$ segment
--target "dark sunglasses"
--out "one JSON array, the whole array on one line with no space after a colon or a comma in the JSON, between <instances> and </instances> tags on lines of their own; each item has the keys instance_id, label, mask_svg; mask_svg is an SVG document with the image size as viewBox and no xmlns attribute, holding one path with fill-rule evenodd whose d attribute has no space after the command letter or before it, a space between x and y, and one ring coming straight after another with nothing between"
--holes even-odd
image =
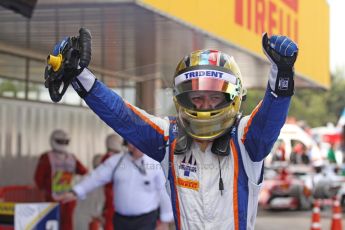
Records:
<instances>
[{"instance_id":1,"label":"dark sunglasses","mask_svg":"<svg viewBox=\"0 0 345 230\"><path fill-rule=\"evenodd\" d=\"M63 145L68 145L69 144L69 140L67 139L57 139L55 140L58 144Z\"/></svg>"}]
</instances>

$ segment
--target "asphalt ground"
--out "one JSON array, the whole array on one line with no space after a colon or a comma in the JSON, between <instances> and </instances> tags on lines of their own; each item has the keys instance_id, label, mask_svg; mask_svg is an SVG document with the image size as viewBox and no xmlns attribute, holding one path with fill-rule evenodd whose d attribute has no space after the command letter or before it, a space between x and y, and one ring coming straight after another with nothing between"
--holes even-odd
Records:
<instances>
[{"instance_id":1,"label":"asphalt ground","mask_svg":"<svg viewBox=\"0 0 345 230\"><path fill-rule=\"evenodd\" d=\"M310 229L311 225L311 221L312 211L296 211L278 210L272 211L262 210L258 210L257 221L256 219L255 230L283 230L287 229L300 230L298 229L305 230ZM321 210L321 229L326 230L331 229L331 222L332 216L331 209L327 208ZM342 226L345 230L345 214L343 211L342 216Z\"/></svg>"}]
</instances>

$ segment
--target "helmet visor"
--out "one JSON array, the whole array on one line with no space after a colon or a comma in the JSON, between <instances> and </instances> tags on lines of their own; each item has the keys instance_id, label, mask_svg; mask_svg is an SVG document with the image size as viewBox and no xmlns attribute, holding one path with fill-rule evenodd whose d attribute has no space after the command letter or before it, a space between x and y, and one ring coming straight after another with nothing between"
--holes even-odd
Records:
<instances>
[{"instance_id":1,"label":"helmet visor","mask_svg":"<svg viewBox=\"0 0 345 230\"><path fill-rule=\"evenodd\" d=\"M187 109L195 111L212 111L227 107L230 105L231 101L229 95L226 93L221 92L217 91L206 91L202 90L198 91L189 91L181 94L175 97L180 105Z\"/></svg>"},{"instance_id":2,"label":"helmet visor","mask_svg":"<svg viewBox=\"0 0 345 230\"><path fill-rule=\"evenodd\" d=\"M68 145L69 143L69 139L55 139L56 143L60 145Z\"/></svg>"},{"instance_id":3,"label":"helmet visor","mask_svg":"<svg viewBox=\"0 0 345 230\"><path fill-rule=\"evenodd\" d=\"M192 70L185 72L180 73L179 75L175 77L174 86L175 84L175 96L183 92L190 91L201 90L216 91L220 91L230 93L239 84L239 80L236 76L229 72L226 72L214 70L200 69L195 69L197 70Z\"/></svg>"},{"instance_id":4,"label":"helmet visor","mask_svg":"<svg viewBox=\"0 0 345 230\"><path fill-rule=\"evenodd\" d=\"M178 95L185 92L192 91L197 91L201 90L208 91L212 91L225 92L229 93L234 90L235 87L236 89L236 85L233 84L224 80L218 80L207 78L199 79L201 78L197 79L192 79L188 81L182 83L176 86L175 87L175 95Z\"/></svg>"},{"instance_id":5,"label":"helmet visor","mask_svg":"<svg viewBox=\"0 0 345 230\"><path fill-rule=\"evenodd\" d=\"M182 77L187 78L182 74L176 77L175 82L174 94L179 104L189 109L202 110L206 110L223 108L229 105L233 101L235 97L240 95L241 88L240 83L237 78L233 75L228 73L223 73L222 78L224 79L209 76L197 77L183 81ZM204 93L209 92L209 94L222 93L225 97L225 101L222 103L220 103L213 107L206 107L200 108L191 102L191 92L200 92Z\"/></svg>"}]
</instances>

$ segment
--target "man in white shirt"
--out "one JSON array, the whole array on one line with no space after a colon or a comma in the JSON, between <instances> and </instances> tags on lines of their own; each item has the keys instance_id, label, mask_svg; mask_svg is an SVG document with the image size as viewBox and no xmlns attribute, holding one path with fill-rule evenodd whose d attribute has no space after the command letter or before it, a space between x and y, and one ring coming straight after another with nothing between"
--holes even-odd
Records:
<instances>
[{"instance_id":1,"label":"man in white shirt","mask_svg":"<svg viewBox=\"0 0 345 230\"><path fill-rule=\"evenodd\" d=\"M115 213L113 222L116 229L129 230L151 230L155 229L158 218L164 224L161 227L168 229L168 223L173 221L173 214L170 200L165 187L165 177L159 163L145 155L138 149L131 144L128 144L128 153L120 153L112 156L103 163L98 166L92 173L78 184L74 186L71 192L65 194L62 198L65 202L79 198L85 199L87 193L112 181L113 183L113 190L115 194L114 199Z\"/></svg>"}]
</instances>

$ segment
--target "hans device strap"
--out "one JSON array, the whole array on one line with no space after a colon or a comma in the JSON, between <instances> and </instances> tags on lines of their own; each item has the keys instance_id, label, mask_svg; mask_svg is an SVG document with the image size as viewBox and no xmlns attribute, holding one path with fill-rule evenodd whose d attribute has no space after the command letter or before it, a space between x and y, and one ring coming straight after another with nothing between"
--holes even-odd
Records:
<instances>
[{"instance_id":1,"label":"hans device strap","mask_svg":"<svg viewBox=\"0 0 345 230\"><path fill-rule=\"evenodd\" d=\"M229 146L230 140L235 133L237 127L243 115L239 114L234 124L230 129L230 132L227 132L214 140L211 148L211 152L219 156L226 156L230 154L230 148ZM193 141L192 138L182 131L184 129L179 129L179 133L177 139L176 146L174 152L175 155L180 155L184 154L189 150L191 145Z\"/></svg>"}]
</instances>

